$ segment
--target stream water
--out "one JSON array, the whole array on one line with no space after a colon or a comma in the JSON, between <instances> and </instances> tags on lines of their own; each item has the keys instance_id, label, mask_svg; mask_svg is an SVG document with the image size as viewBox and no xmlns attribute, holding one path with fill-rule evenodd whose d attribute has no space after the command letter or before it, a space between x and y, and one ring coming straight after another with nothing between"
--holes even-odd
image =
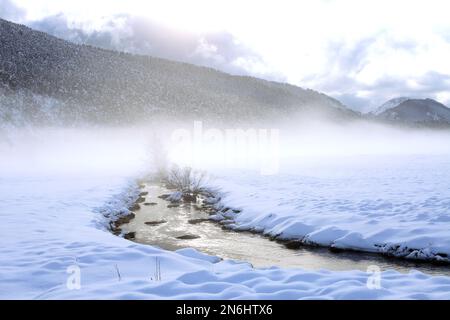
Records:
<instances>
[{"instance_id":1,"label":"stream water","mask_svg":"<svg viewBox=\"0 0 450 320\"><path fill-rule=\"evenodd\" d=\"M223 258L249 262L255 267L267 267L276 266L286 268L300 268L310 270L326 269L338 271L343 270L358 270L367 271L368 266L375 265L382 270L394 269L400 272L406 273L413 269L429 274L450 276L450 267L384 257L379 255L353 252L334 253L325 248L308 247L297 249L289 249L282 244L268 239L261 235L244 232L236 232L222 229L220 224L210 221L205 221L209 215L192 204L183 204L174 207L158 196L169 193L168 189L155 185L146 185L144 191L149 192L145 197L145 202L140 205L140 209L135 211L135 218L128 223L121 226L123 232L135 232L134 241L159 247L168 250L175 250L190 247L205 253Z\"/></svg>"}]
</instances>

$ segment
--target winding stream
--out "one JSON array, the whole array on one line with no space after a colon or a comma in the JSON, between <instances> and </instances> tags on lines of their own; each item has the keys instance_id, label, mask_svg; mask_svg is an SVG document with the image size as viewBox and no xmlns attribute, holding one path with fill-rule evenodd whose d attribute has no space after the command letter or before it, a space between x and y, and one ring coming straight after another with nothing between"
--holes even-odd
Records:
<instances>
[{"instance_id":1,"label":"winding stream","mask_svg":"<svg viewBox=\"0 0 450 320\"><path fill-rule=\"evenodd\" d=\"M135 211L135 218L120 227L125 233L134 232L135 236L133 241L160 247L167 250L175 250L188 247L194 248L205 253L227 259L239 260L249 262L255 267L267 267L276 266L286 268L300 268L310 270L326 269L338 271L347 270L357 270L366 271L369 266L376 265L382 270L394 269L400 272L406 273L413 269L429 274L450 276L450 267L402 260L384 257L376 254L370 254L351 252L332 253L327 248L312 248L288 249L284 244L269 240L261 235L244 232L236 232L222 229L220 224L207 220L208 214L191 204L182 204L174 207L169 204L171 203L157 197L163 194L171 193L166 189L156 185L146 185L143 191L148 192L145 198L145 202L140 204L140 209Z\"/></svg>"}]
</instances>

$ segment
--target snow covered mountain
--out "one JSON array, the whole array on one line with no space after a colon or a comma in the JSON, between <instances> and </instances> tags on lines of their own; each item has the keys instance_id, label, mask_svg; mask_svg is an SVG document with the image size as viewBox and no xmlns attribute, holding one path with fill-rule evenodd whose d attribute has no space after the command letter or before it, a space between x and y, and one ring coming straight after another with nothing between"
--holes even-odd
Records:
<instances>
[{"instance_id":1,"label":"snow covered mountain","mask_svg":"<svg viewBox=\"0 0 450 320\"><path fill-rule=\"evenodd\" d=\"M378 115L379 115L385 111L396 107L400 104L410 99L411 98L405 97L397 97L399 98L395 98L388 101L379 107L375 110L371 112L371 114Z\"/></svg>"},{"instance_id":2,"label":"snow covered mountain","mask_svg":"<svg viewBox=\"0 0 450 320\"><path fill-rule=\"evenodd\" d=\"M433 126L446 126L450 125L450 108L432 99L419 99L400 98L391 100L379 108L375 113L379 119L389 121L420 125Z\"/></svg>"},{"instance_id":3,"label":"snow covered mountain","mask_svg":"<svg viewBox=\"0 0 450 320\"><path fill-rule=\"evenodd\" d=\"M235 122L251 120L291 118L295 114L305 115L312 113L325 114L333 118L359 117L357 113L349 110L338 101L321 93L286 84L267 81L250 77L234 76L208 68L151 57L112 51L84 45L78 45L32 29L0 19L0 118L3 122L66 123L128 123L161 117L175 117L185 119L211 119Z\"/></svg>"}]
</instances>

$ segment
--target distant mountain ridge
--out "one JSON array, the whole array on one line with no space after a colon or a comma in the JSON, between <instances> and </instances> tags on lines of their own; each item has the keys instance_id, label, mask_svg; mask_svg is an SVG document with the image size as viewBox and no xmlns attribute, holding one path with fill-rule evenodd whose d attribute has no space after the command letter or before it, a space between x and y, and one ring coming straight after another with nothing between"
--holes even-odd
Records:
<instances>
[{"instance_id":1,"label":"distant mountain ridge","mask_svg":"<svg viewBox=\"0 0 450 320\"><path fill-rule=\"evenodd\" d=\"M73 123L82 122L128 123L153 118L157 116L199 119L207 117L219 120L239 121L281 118L290 118L294 115L325 114L332 118L359 118L359 114L348 109L337 100L318 92L286 84L267 81L250 77L234 76L211 69L147 56L134 55L71 43L21 25L0 19L0 120L14 122L29 121L38 123L53 122Z\"/></svg>"},{"instance_id":2,"label":"distant mountain ridge","mask_svg":"<svg viewBox=\"0 0 450 320\"><path fill-rule=\"evenodd\" d=\"M374 113L378 119L385 121L407 124L411 124L427 126L450 126L450 108L449 108L443 104L432 99L422 99L398 98L389 101L382 106Z\"/></svg>"},{"instance_id":3,"label":"distant mountain ridge","mask_svg":"<svg viewBox=\"0 0 450 320\"><path fill-rule=\"evenodd\" d=\"M378 115L388 110L398 106L400 104L410 99L409 97L400 97L389 100L375 110L371 112L372 114L377 115Z\"/></svg>"}]
</instances>

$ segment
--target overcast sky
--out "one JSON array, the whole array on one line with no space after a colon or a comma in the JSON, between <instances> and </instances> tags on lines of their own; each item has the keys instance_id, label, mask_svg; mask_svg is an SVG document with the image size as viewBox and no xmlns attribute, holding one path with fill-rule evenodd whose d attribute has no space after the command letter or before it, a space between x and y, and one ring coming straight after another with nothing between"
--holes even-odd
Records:
<instances>
[{"instance_id":1,"label":"overcast sky","mask_svg":"<svg viewBox=\"0 0 450 320\"><path fill-rule=\"evenodd\" d=\"M300 1L228 0L224 1L204 0L175 1L99 0L0 0L0 17L23 23L74 41L91 43L139 53L145 53L209 66L236 74L247 74L290 83L318 90L337 98L354 109L366 111L392 98L400 96L431 97L450 106L450 0L363 0L318 0Z\"/></svg>"}]
</instances>

